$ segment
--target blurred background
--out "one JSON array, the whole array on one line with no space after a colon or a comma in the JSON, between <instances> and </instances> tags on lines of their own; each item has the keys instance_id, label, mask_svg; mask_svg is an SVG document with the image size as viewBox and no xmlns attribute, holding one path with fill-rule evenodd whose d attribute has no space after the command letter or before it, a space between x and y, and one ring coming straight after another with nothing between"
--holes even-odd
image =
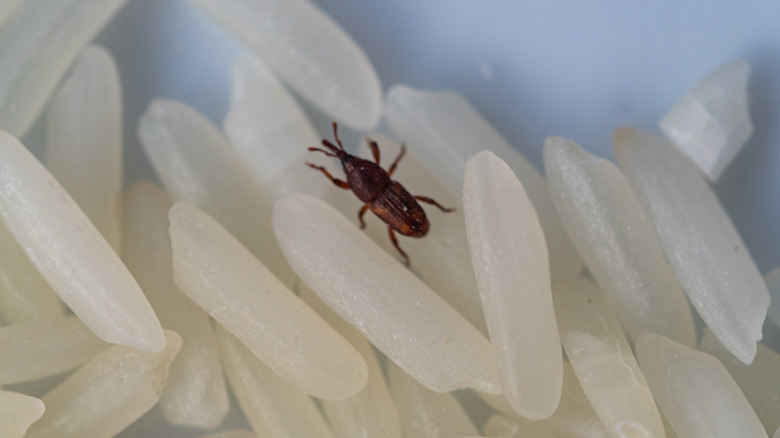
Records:
<instances>
[{"instance_id":1,"label":"blurred background","mask_svg":"<svg viewBox=\"0 0 780 438\"><path fill-rule=\"evenodd\" d=\"M612 159L611 136L616 127L627 124L655 131L657 122L686 91L712 70L733 58L743 58L753 65L750 86L754 135L714 187L764 275L780 263L780 147L780 2L767 0L747 2L712 0L633 2L607 0L546 2L541 0L396 0L389 2L334 0L314 1L360 43L377 69L385 90L397 82L419 88L456 90L541 170L542 143L549 134L569 137L596 154ZM193 106L221 126L229 103L231 62L244 50L185 0L131 0L96 40L114 53L122 76L125 119L126 184L142 178L156 179L135 137L136 122L153 97L174 98ZM326 135L330 120L307 106L314 125ZM121 436L148 436L144 430L132 427ZM767 327L767 338L780 339L776 328ZM26 143L34 146L41 143L32 132Z\"/></svg>"}]
</instances>

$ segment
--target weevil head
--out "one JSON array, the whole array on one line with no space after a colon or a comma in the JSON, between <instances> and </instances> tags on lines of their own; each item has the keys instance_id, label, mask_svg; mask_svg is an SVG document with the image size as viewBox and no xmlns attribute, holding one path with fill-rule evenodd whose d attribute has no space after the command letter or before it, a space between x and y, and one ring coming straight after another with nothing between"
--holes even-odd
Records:
<instances>
[{"instance_id":1,"label":"weevil head","mask_svg":"<svg viewBox=\"0 0 780 438\"><path fill-rule=\"evenodd\" d=\"M346 152L343 148L335 145L329 141L324 138L321 143L337 158L343 162L352 156Z\"/></svg>"},{"instance_id":2,"label":"weevil head","mask_svg":"<svg viewBox=\"0 0 780 438\"><path fill-rule=\"evenodd\" d=\"M347 153L340 144L337 146L325 139L322 139L322 145L328 150L324 149L315 147L309 147L308 150L309 151L321 152L330 157L334 157L340 160L344 165L354 157Z\"/></svg>"}]
</instances>

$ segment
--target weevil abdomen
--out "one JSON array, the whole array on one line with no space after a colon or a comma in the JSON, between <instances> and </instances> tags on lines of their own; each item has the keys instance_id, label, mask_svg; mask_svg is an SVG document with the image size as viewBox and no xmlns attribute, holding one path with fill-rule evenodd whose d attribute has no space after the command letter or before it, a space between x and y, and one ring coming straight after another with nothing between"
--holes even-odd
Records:
<instances>
[{"instance_id":1,"label":"weevil abdomen","mask_svg":"<svg viewBox=\"0 0 780 438\"><path fill-rule=\"evenodd\" d=\"M395 181L390 181L386 187L382 195L368 205L370 210L391 227L403 235L413 237L422 237L428 232L429 224L425 212L412 195L399 183Z\"/></svg>"}]
</instances>

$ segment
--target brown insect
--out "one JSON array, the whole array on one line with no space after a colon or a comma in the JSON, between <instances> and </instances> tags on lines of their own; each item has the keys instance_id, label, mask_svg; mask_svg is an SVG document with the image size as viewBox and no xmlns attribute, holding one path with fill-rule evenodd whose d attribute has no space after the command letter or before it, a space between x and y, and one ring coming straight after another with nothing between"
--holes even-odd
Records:
<instances>
[{"instance_id":1,"label":"brown insect","mask_svg":"<svg viewBox=\"0 0 780 438\"><path fill-rule=\"evenodd\" d=\"M444 212L453 212L454 208L445 208L429 197L412 195L399 183L390 178L407 149L403 144L400 153L386 172L380 165L380 154L378 145L374 140L366 139L373 155L374 162L351 155L345 151L337 133L337 123L333 122L333 134L338 147L326 139L321 140L327 150L309 146L308 151L317 151L341 161L347 181L334 178L324 167L309 163L305 163L310 167L320 171L338 187L352 190L359 199L365 203L357 213L361 229L365 228L364 214L369 209L388 225L389 236L394 246L403 257L407 268L410 264L409 257L400 247L394 231L406 236L419 238L425 236L430 226L425 213L418 201L434 205Z\"/></svg>"}]
</instances>

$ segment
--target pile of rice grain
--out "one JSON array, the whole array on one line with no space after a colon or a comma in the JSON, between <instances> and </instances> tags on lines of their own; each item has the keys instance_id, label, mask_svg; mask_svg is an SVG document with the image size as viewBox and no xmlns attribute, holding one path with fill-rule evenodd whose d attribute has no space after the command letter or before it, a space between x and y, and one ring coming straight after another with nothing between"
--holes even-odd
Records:
<instances>
[{"instance_id":1,"label":"pile of rice grain","mask_svg":"<svg viewBox=\"0 0 780 438\"><path fill-rule=\"evenodd\" d=\"M543 147L546 179L460 95L393 85L384 97L378 76L362 49L332 20L306 0L190 0L192 4L250 50L233 64L231 106L221 129L183 102L155 99L137 123L137 135L161 185L141 180L123 191L120 72L111 53L89 41L124 4L123 0L26 0L0 9L0 249L0 437L110 437L153 420L155 404L166 424L203 437L606 437L766 437L780 427L780 354L758 343L771 301L767 285L711 187L752 133L746 88L749 66L742 61L729 62L699 83L659 123L665 136L623 126L613 134L618 166L561 137L550 136ZM428 208L432 229L425 238L401 240L412 261L411 271L402 265L381 221L370 217L365 232L356 227L357 200L302 163L315 160L334 170L337 164L306 152L321 139L288 88L343 126L367 132L382 122L410 148L393 177L412 191L458 209L450 215ZM45 167L19 141L40 116L46 133ZM380 145L384 165L399 153L401 145L386 135L370 133ZM780 275L772 273L766 280L777 291ZM707 326L697 333L693 310Z\"/></svg>"}]
</instances>

